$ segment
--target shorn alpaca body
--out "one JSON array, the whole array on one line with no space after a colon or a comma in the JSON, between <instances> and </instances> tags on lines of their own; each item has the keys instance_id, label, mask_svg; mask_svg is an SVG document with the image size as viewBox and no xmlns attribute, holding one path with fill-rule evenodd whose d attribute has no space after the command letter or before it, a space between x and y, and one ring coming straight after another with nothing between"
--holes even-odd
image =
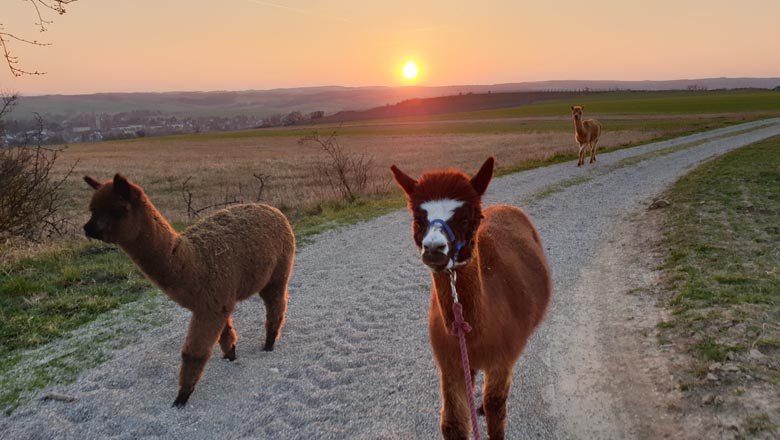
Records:
<instances>
[{"instance_id":1,"label":"shorn alpaca body","mask_svg":"<svg viewBox=\"0 0 780 440\"><path fill-rule=\"evenodd\" d=\"M179 380L179 391L173 406L185 406L211 355L213 345L218 341L225 359L236 359L236 335L231 316L237 303L258 292L266 305L266 329L265 350L272 350L284 320L287 301L287 285L292 269L295 250L295 239L289 223L283 214L275 208L260 204L238 205L218 212L198 222L180 234L176 232L153 205L140 186L117 174L112 181L101 183L87 176L84 180L95 189L90 205L92 217L84 227L86 236L119 245L146 275L176 303L192 311L192 317L181 355L182 359Z\"/></svg>"},{"instance_id":2,"label":"shorn alpaca body","mask_svg":"<svg viewBox=\"0 0 780 440\"><path fill-rule=\"evenodd\" d=\"M492 176L494 159L490 157L471 180L463 172L450 170L427 172L417 181L393 166L392 171L397 182L407 195L413 218L413 238L421 253L422 260L431 270L433 280L429 313L429 334L434 356L440 375L442 401L441 418L441 432L445 439L467 439L470 430L468 405L458 339L451 330L453 321L453 301L450 283L450 269L457 272L457 289L465 320L473 327L465 339L473 376L479 370L485 374L482 410L487 418L488 433L491 439L503 439L507 404L514 365L524 348L528 339L543 318L551 295L551 276L538 233L525 213L516 207L501 204L481 209L481 199Z\"/></svg>"},{"instance_id":3,"label":"shorn alpaca body","mask_svg":"<svg viewBox=\"0 0 780 440\"><path fill-rule=\"evenodd\" d=\"M597 144L599 140L602 129L601 125L598 121L593 119L583 120L582 117L584 106L572 106L571 109L575 127L575 139L579 147L578 166L584 165L585 148L589 146L590 154L589 164L596 161L596 156Z\"/></svg>"}]
</instances>

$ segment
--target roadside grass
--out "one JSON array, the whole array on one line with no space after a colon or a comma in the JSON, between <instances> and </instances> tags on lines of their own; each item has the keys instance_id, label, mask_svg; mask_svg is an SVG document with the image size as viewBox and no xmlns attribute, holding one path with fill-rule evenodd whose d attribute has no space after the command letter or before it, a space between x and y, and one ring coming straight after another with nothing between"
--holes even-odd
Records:
<instances>
[{"instance_id":1,"label":"roadside grass","mask_svg":"<svg viewBox=\"0 0 780 440\"><path fill-rule=\"evenodd\" d=\"M130 261L116 249L105 245L83 242L75 242L56 247L29 258L25 258L0 265L0 355L1 359L13 352L45 343L87 322L97 315L139 298L142 292L151 287Z\"/></svg>"},{"instance_id":2,"label":"roadside grass","mask_svg":"<svg viewBox=\"0 0 780 440\"><path fill-rule=\"evenodd\" d=\"M102 314L142 298L151 286L128 259L116 249L109 246L82 241L59 244L30 256L0 263L0 409L7 411L15 407L22 393L47 386L56 377L76 374L63 359L53 359L26 372L25 380L12 380L10 373L23 358L23 353L32 348L44 345L88 323ZM91 361L101 361L85 347L81 353L73 352L67 356L89 355Z\"/></svg>"},{"instance_id":3,"label":"roadside grass","mask_svg":"<svg viewBox=\"0 0 780 440\"><path fill-rule=\"evenodd\" d=\"M659 326L662 340L670 341L691 355L695 361L689 371L679 371L681 387L687 393L715 391L726 396L726 405L740 405L730 397L740 389L762 389L770 396L756 409L746 408L742 427L750 436L762 432L775 432L780 423L780 402L776 397L780 391L780 256L780 135L734 151L702 166L678 181L668 194L673 206L668 208L664 240L667 256L663 267L673 295L667 302L673 314Z\"/></svg>"}]
</instances>

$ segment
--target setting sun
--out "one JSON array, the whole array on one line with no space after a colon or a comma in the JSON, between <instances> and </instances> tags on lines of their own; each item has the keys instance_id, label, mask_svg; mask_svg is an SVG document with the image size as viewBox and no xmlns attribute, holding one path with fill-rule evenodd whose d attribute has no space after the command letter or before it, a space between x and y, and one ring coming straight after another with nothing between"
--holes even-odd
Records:
<instances>
[{"instance_id":1,"label":"setting sun","mask_svg":"<svg viewBox=\"0 0 780 440\"><path fill-rule=\"evenodd\" d=\"M417 64L412 60L410 60L403 66L402 73L404 77L409 80L415 79L418 75L419 71Z\"/></svg>"}]
</instances>

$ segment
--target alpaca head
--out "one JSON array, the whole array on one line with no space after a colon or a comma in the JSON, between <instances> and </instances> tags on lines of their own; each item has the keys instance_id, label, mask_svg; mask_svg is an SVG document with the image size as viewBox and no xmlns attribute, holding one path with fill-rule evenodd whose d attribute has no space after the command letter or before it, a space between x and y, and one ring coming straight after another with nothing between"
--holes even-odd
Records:
<instances>
[{"instance_id":1,"label":"alpaca head","mask_svg":"<svg viewBox=\"0 0 780 440\"><path fill-rule=\"evenodd\" d=\"M109 243L124 243L129 242L137 238L140 232L140 217L143 213L145 207L143 202L144 194L141 187L129 181L122 175L116 174L113 179L102 184L89 176L84 177L85 182L95 190L90 203L91 218L84 226L85 235L90 238L94 238Z\"/></svg>"},{"instance_id":2,"label":"alpaca head","mask_svg":"<svg viewBox=\"0 0 780 440\"><path fill-rule=\"evenodd\" d=\"M585 106L581 106L577 105L579 106L571 106L571 108L572 116L576 119L582 118L581 117Z\"/></svg>"},{"instance_id":3,"label":"alpaca head","mask_svg":"<svg viewBox=\"0 0 780 440\"><path fill-rule=\"evenodd\" d=\"M475 175L471 178L461 171L449 170L425 172L417 181L393 165L391 169L396 181L408 198L408 205L413 217L413 238L420 252L423 263L435 272L441 272L467 263L471 257L474 249L475 234L482 218L481 199L491 179L495 160L490 156Z\"/></svg>"}]
</instances>

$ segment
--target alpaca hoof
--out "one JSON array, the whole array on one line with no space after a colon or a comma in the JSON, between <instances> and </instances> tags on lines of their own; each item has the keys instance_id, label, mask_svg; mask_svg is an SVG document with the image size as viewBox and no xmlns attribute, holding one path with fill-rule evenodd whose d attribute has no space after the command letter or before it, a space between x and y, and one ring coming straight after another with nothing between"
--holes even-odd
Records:
<instances>
[{"instance_id":1,"label":"alpaca hoof","mask_svg":"<svg viewBox=\"0 0 780 440\"><path fill-rule=\"evenodd\" d=\"M175 400L172 405L172 407L181 409L185 407L189 398L189 394L187 394L179 393L179 394Z\"/></svg>"},{"instance_id":2,"label":"alpaca hoof","mask_svg":"<svg viewBox=\"0 0 780 440\"><path fill-rule=\"evenodd\" d=\"M233 361L235 361L236 357L236 347L234 344L229 351L223 354L223 359L227 359L232 362Z\"/></svg>"},{"instance_id":3,"label":"alpaca hoof","mask_svg":"<svg viewBox=\"0 0 780 440\"><path fill-rule=\"evenodd\" d=\"M274 347L274 344L266 344L263 349L265 351L269 351L267 352L273 351Z\"/></svg>"},{"instance_id":4,"label":"alpaca hoof","mask_svg":"<svg viewBox=\"0 0 780 440\"><path fill-rule=\"evenodd\" d=\"M479 416L485 416L485 414L484 405L480 405L478 409L477 410Z\"/></svg>"}]
</instances>

